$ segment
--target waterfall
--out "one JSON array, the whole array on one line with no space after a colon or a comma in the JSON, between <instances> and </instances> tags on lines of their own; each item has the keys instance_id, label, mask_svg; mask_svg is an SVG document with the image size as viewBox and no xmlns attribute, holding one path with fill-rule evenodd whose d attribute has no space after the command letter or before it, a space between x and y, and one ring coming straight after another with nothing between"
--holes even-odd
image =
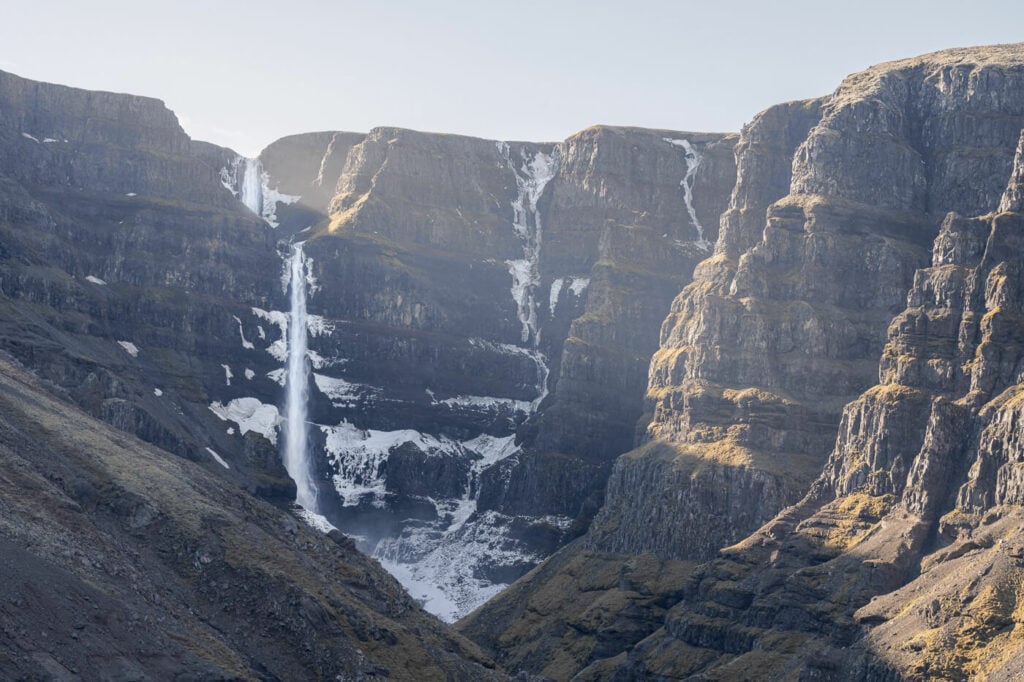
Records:
<instances>
[{"instance_id":1,"label":"waterfall","mask_svg":"<svg viewBox=\"0 0 1024 682\"><path fill-rule=\"evenodd\" d=\"M288 322L288 347L286 373L286 414L284 463L290 477L295 481L297 488L296 503L310 512L318 513L316 489L308 444L307 419L308 377L307 364L306 261L301 242L292 245L292 254L289 260L290 286L290 310Z\"/></svg>"},{"instance_id":2,"label":"waterfall","mask_svg":"<svg viewBox=\"0 0 1024 682\"><path fill-rule=\"evenodd\" d=\"M254 158L245 158L244 163L244 168L239 190L241 202L257 215L263 215L263 171L261 162Z\"/></svg>"},{"instance_id":3,"label":"waterfall","mask_svg":"<svg viewBox=\"0 0 1024 682\"><path fill-rule=\"evenodd\" d=\"M693 204L693 191L696 174L703 161L703 155L698 152L688 140L683 139L661 138L674 146L680 147L685 151L686 174L679 184L684 193L684 202L689 217L698 234L698 239L693 243L699 248L705 251L709 251L713 244L705 238L703 227L700 223Z\"/></svg>"}]
</instances>

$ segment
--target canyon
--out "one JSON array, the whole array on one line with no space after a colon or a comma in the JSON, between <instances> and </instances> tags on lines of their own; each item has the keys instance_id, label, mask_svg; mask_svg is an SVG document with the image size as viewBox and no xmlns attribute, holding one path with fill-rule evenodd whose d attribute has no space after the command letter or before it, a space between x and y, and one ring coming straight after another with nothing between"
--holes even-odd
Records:
<instances>
[{"instance_id":1,"label":"canyon","mask_svg":"<svg viewBox=\"0 0 1024 682\"><path fill-rule=\"evenodd\" d=\"M556 143L501 141L391 128L282 137L253 158L188 137L161 101L39 83L0 72L0 441L5 592L0 604L0 671L15 677L74 679L179 673L198 678L601 679L1011 679L1024 664L1019 399L1024 381L1024 222L1024 44L951 50L876 66L848 77L831 96L773 106L735 134L595 126Z\"/></svg>"}]
</instances>

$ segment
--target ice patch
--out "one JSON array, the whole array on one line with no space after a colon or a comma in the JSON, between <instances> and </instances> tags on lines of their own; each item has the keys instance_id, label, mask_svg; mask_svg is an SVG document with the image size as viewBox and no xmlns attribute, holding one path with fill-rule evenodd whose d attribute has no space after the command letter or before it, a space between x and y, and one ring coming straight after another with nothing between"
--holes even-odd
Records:
<instances>
[{"instance_id":1,"label":"ice patch","mask_svg":"<svg viewBox=\"0 0 1024 682\"><path fill-rule=\"evenodd\" d=\"M278 227L276 214L278 203L289 204L297 201L302 197L283 194L270 185L271 179L268 173L263 169L261 161L257 158L236 157L232 162L230 168L225 167L220 170L220 183L242 202L250 211L259 216L272 227Z\"/></svg>"},{"instance_id":2,"label":"ice patch","mask_svg":"<svg viewBox=\"0 0 1024 682\"><path fill-rule=\"evenodd\" d=\"M477 576L480 568L495 565L510 566L534 564L544 559L525 550L520 543L507 535L511 519L491 510L476 517L473 523L454 524L452 529L444 533L440 541L432 537L437 532L413 527L406 530L402 537L385 539L379 542L373 553L385 569L392 573L425 609L447 622L453 622L467 614L505 588L506 584L490 582ZM551 519L551 524L560 528L570 519ZM533 521L549 521L545 516Z\"/></svg>"},{"instance_id":3,"label":"ice patch","mask_svg":"<svg viewBox=\"0 0 1024 682\"><path fill-rule=\"evenodd\" d=\"M590 283L590 278L577 277L573 277L569 286L569 288L575 296L579 297L583 291L587 289Z\"/></svg>"},{"instance_id":4,"label":"ice patch","mask_svg":"<svg viewBox=\"0 0 1024 682\"><path fill-rule=\"evenodd\" d=\"M528 259L506 260L508 271L512 278L511 294L517 306L518 314L522 326L521 333L522 343L527 343L530 339L531 333L535 333L537 328L536 309L533 298L533 290L537 282L534 270L534 264Z\"/></svg>"},{"instance_id":5,"label":"ice patch","mask_svg":"<svg viewBox=\"0 0 1024 682\"><path fill-rule=\"evenodd\" d=\"M320 391L329 398L334 406L339 407L346 406L362 397L368 392L377 392L376 388L360 384L352 383L340 378L314 373L314 381Z\"/></svg>"},{"instance_id":6,"label":"ice patch","mask_svg":"<svg viewBox=\"0 0 1024 682\"><path fill-rule=\"evenodd\" d=\"M89 282L98 285L106 285L107 283L103 280L97 277L89 275L84 278Z\"/></svg>"},{"instance_id":7,"label":"ice patch","mask_svg":"<svg viewBox=\"0 0 1024 682\"><path fill-rule=\"evenodd\" d=\"M248 431L253 431L265 437L272 443L277 444L277 427L280 422L280 414L276 406L263 403L255 397L244 397L231 400L226 406L217 400L209 405L209 409L222 420L234 422L238 426L240 434L245 435Z\"/></svg>"},{"instance_id":8,"label":"ice patch","mask_svg":"<svg viewBox=\"0 0 1024 682\"><path fill-rule=\"evenodd\" d=\"M128 341L121 340L116 342L131 356L134 357L138 357L139 350L137 346L133 343Z\"/></svg>"},{"instance_id":9,"label":"ice patch","mask_svg":"<svg viewBox=\"0 0 1024 682\"><path fill-rule=\"evenodd\" d=\"M310 336L313 337L330 336L334 330L334 324L323 317L311 314L307 316L307 329Z\"/></svg>"},{"instance_id":10,"label":"ice patch","mask_svg":"<svg viewBox=\"0 0 1024 682\"><path fill-rule=\"evenodd\" d=\"M362 430L347 422L334 426L320 426L326 437L325 449L336 473L333 478L336 489L343 501L343 506L355 506L365 495L372 495L376 506L382 505L386 490L385 485L384 467L392 449L407 443L414 443L419 449L428 454L445 452L462 454L462 447L457 443L445 438L439 438L410 429L392 431Z\"/></svg>"},{"instance_id":11,"label":"ice patch","mask_svg":"<svg viewBox=\"0 0 1024 682\"><path fill-rule=\"evenodd\" d=\"M460 395L454 397L432 402L452 407L473 408L488 411L510 410L516 412L530 412L531 402L509 398L468 395Z\"/></svg>"},{"instance_id":12,"label":"ice patch","mask_svg":"<svg viewBox=\"0 0 1024 682\"><path fill-rule=\"evenodd\" d=\"M207 452L222 466L226 469L230 469L229 464L216 452L210 448L206 447Z\"/></svg>"},{"instance_id":13,"label":"ice patch","mask_svg":"<svg viewBox=\"0 0 1024 682\"><path fill-rule=\"evenodd\" d=\"M522 342L527 343L532 337L535 346L537 342L537 306L535 293L540 284L539 261L542 240L543 224L538 208L538 203L547 185L557 174L560 161L560 153L557 147L551 155L539 150L529 159L525 148L520 149L521 166L513 162L510 144L497 141L496 147L505 164L513 173L517 188L516 198L512 202L512 227L523 243L524 258L506 261L512 280L511 292L518 309L518 316L522 325Z\"/></svg>"},{"instance_id":14,"label":"ice patch","mask_svg":"<svg viewBox=\"0 0 1024 682\"><path fill-rule=\"evenodd\" d=\"M284 387L286 379L286 372L285 368L280 368L267 373L266 376L280 386Z\"/></svg>"},{"instance_id":15,"label":"ice patch","mask_svg":"<svg viewBox=\"0 0 1024 682\"><path fill-rule=\"evenodd\" d=\"M473 469L478 472L483 470L504 459L518 452L519 448L515 442L515 433L501 438L485 434L481 434L475 438L462 443L465 448L481 455L481 459L474 462Z\"/></svg>"}]
</instances>

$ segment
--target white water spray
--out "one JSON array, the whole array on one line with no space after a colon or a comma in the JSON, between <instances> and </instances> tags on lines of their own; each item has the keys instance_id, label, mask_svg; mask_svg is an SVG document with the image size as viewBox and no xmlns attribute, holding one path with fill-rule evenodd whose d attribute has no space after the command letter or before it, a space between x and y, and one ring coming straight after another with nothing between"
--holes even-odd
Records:
<instances>
[{"instance_id":1,"label":"white water spray","mask_svg":"<svg viewBox=\"0 0 1024 682\"><path fill-rule=\"evenodd\" d=\"M284 463L290 477L295 481L297 488L296 503L308 511L318 513L317 496L308 444L307 419L308 377L307 364L306 261L301 242L292 246L292 254L289 260L290 286L290 310L288 324L288 350L286 370L286 422Z\"/></svg>"}]
</instances>

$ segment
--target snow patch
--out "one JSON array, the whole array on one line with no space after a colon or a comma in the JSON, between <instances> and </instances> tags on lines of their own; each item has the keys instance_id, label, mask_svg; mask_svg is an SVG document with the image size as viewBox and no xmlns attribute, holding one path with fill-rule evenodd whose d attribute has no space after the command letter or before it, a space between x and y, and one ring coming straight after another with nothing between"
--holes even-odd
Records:
<instances>
[{"instance_id":1,"label":"snow patch","mask_svg":"<svg viewBox=\"0 0 1024 682\"><path fill-rule=\"evenodd\" d=\"M222 420L234 422L238 426L240 434L245 435L248 431L253 431L265 437L272 443L277 444L277 427L280 422L280 415L277 406L262 403L259 399L252 397L244 397L231 400L225 405L218 401L211 403L209 409Z\"/></svg>"},{"instance_id":2,"label":"snow patch","mask_svg":"<svg viewBox=\"0 0 1024 682\"><path fill-rule=\"evenodd\" d=\"M98 285L106 285L107 283L103 280L97 277L89 275L84 278L89 282Z\"/></svg>"},{"instance_id":3,"label":"snow patch","mask_svg":"<svg viewBox=\"0 0 1024 682\"><path fill-rule=\"evenodd\" d=\"M224 368L226 385L229 386L231 385L231 379L233 378L233 374L231 370L229 365L225 364L221 364L223 370Z\"/></svg>"},{"instance_id":4,"label":"snow patch","mask_svg":"<svg viewBox=\"0 0 1024 682\"><path fill-rule=\"evenodd\" d=\"M268 311L254 307L251 309L254 316L278 327L281 333L281 337L270 344L265 350L283 364L287 359L288 314L281 311Z\"/></svg>"},{"instance_id":5,"label":"snow patch","mask_svg":"<svg viewBox=\"0 0 1024 682\"><path fill-rule=\"evenodd\" d=\"M473 523L455 524L437 540L435 531L409 527L400 538L388 538L379 542L373 552L384 568L393 574L425 609L447 622L458 620L505 588L505 584L489 582L477 576L479 568L490 565L512 566L537 563L543 558L532 554L508 534L511 518L489 510L478 516ZM570 519L537 517L529 520L548 523L562 529ZM450 510L454 517L459 516L461 509L455 508Z\"/></svg>"},{"instance_id":6,"label":"snow patch","mask_svg":"<svg viewBox=\"0 0 1024 682\"><path fill-rule=\"evenodd\" d=\"M128 341L122 340L116 341L128 354L134 358L138 356L139 350L137 346L133 343Z\"/></svg>"},{"instance_id":7,"label":"snow patch","mask_svg":"<svg viewBox=\"0 0 1024 682\"><path fill-rule=\"evenodd\" d=\"M375 506L382 506L386 490L384 468L392 449L407 443L413 443L422 451L428 454L448 453L453 454L463 454L461 445L446 438L440 438L408 429L392 431L362 430L346 421L336 426L320 426L326 437L325 449L336 473L332 479L345 507L357 505L363 496L372 495Z\"/></svg>"},{"instance_id":8,"label":"snow patch","mask_svg":"<svg viewBox=\"0 0 1024 682\"><path fill-rule=\"evenodd\" d=\"M251 369L247 367L244 371L244 375L247 380L253 380L255 376L255 372Z\"/></svg>"},{"instance_id":9,"label":"snow patch","mask_svg":"<svg viewBox=\"0 0 1024 682\"><path fill-rule=\"evenodd\" d=\"M34 141L34 142L39 143L39 139L32 135L26 132L22 132L21 134L23 138L25 138Z\"/></svg>"},{"instance_id":10,"label":"snow patch","mask_svg":"<svg viewBox=\"0 0 1024 682\"><path fill-rule=\"evenodd\" d=\"M570 283L569 288L576 297L580 296L584 290L588 289L590 282L590 278L578 277L572 277Z\"/></svg>"},{"instance_id":11,"label":"snow patch","mask_svg":"<svg viewBox=\"0 0 1024 682\"><path fill-rule=\"evenodd\" d=\"M312 184L317 187L322 187L324 180L324 174L327 162L333 153L336 140L338 133L335 132L332 136L321 159L317 176L314 180Z\"/></svg>"},{"instance_id":12,"label":"snow patch","mask_svg":"<svg viewBox=\"0 0 1024 682\"><path fill-rule=\"evenodd\" d=\"M309 314L307 317L307 329L310 336L313 337L330 336L334 330L334 324L322 316Z\"/></svg>"},{"instance_id":13,"label":"snow patch","mask_svg":"<svg viewBox=\"0 0 1024 682\"><path fill-rule=\"evenodd\" d=\"M163 391L159 388L155 388L154 387L153 392L156 397L160 397L163 395Z\"/></svg>"},{"instance_id":14,"label":"snow patch","mask_svg":"<svg viewBox=\"0 0 1024 682\"><path fill-rule=\"evenodd\" d=\"M340 378L314 373L314 381L320 391L329 398L335 407L343 407L359 399L368 392L377 392L376 388L360 384L352 383Z\"/></svg>"},{"instance_id":15,"label":"snow patch","mask_svg":"<svg viewBox=\"0 0 1024 682\"><path fill-rule=\"evenodd\" d=\"M216 452L212 448L206 447L207 452L222 466L226 469L230 469L229 464Z\"/></svg>"},{"instance_id":16,"label":"snow patch","mask_svg":"<svg viewBox=\"0 0 1024 682\"><path fill-rule=\"evenodd\" d=\"M470 395L459 395L454 397L432 402L436 404L441 404L451 407L473 408L490 411L510 410L516 412L529 412L532 402L508 398Z\"/></svg>"},{"instance_id":17,"label":"snow patch","mask_svg":"<svg viewBox=\"0 0 1024 682\"><path fill-rule=\"evenodd\" d=\"M518 452L519 448L515 442L515 433L501 438L485 434L481 434L475 438L461 443L465 448L478 454L482 457L474 463L473 469L479 472L508 457Z\"/></svg>"}]
</instances>

